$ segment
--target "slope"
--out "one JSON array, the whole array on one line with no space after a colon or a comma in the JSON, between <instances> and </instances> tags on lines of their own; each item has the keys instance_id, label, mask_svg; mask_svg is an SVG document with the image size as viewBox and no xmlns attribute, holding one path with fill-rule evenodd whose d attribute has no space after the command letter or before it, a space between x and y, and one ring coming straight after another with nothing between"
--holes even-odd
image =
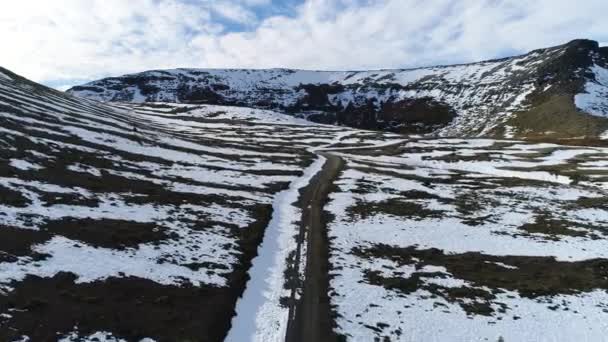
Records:
<instances>
[{"instance_id":1,"label":"slope","mask_svg":"<svg viewBox=\"0 0 608 342\"><path fill-rule=\"evenodd\" d=\"M608 266L607 147L576 146L491 139L433 139L315 124L267 110L213 105L152 103L104 104L50 90L0 68L0 340L127 341L279 341L312 338L348 340L508 340L602 340L608 327ZM579 83L591 94L604 83L602 72L595 70ZM603 116L603 107L583 96L576 102Z\"/></svg>"},{"instance_id":2,"label":"slope","mask_svg":"<svg viewBox=\"0 0 608 342\"><path fill-rule=\"evenodd\" d=\"M75 97L35 84L4 69L0 70L0 340L149 340L163 341L192 340L221 341L228 332L238 299L244 291L250 267L272 217L278 194L299 178L316 157L306 149L330 144L349 131L342 128L315 125L262 110L202 106L132 105L111 106Z\"/></svg>"},{"instance_id":3,"label":"slope","mask_svg":"<svg viewBox=\"0 0 608 342\"><path fill-rule=\"evenodd\" d=\"M328 72L281 69L258 70L214 69L188 69L158 70L104 79L73 88L67 91L78 96L103 101L203 103L232 105L272 109L305 117L318 122L342 124L360 128L388 130L403 133L431 133L441 136L505 136L509 137L546 136L557 138L586 136L598 137L608 130L608 121L600 108L606 108L606 86L602 78L607 66L608 50L589 40L575 40L564 45L536 50L521 56L468 64L399 70L355 71Z\"/></svg>"}]
</instances>

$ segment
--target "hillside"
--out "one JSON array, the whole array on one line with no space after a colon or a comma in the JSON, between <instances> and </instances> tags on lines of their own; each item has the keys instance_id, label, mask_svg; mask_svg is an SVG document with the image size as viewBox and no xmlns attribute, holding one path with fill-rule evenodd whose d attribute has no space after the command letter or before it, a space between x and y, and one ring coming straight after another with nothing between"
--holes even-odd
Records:
<instances>
[{"instance_id":1,"label":"hillside","mask_svg":"<svg viewBox=\"0 0 608 342\"><path fill-rule=\"evenodd\" d=\"M429 133L440 136L471 136L549 138L600 138L608 136L608 48L600 48L597 42L586 40L575 40L563 45L536 50L521 56L468 64L399 70L355 71L312 71L281 69L255 70L182 69L149 71L136 74L108 78L71 88L67 93L100 101L196 103L217 104L271 109L307 118L315 122L334 123L360 128L386 130L401 133Z\"/></svg>"},{"instance_id":2,"label":"hillside","mask_svg":"<svg viewBox=\"0 0 608 342\"><path fill-rule=\"evenodd\" d=\"M369 341L425 340L545 341L602 340L608 327L608 205L608 147L571 146L500 139L433 139L317 124L269 110L215 105L152 103L103 103L73 96L41 86L0 67L0 341L122 342L127 341ZM603 92L599 83L585 83L589 95L578 95L575 101L600 115L606 109L590 95Z\"/></svg>"},{"instance_id":3,"label":"hillside","mask_svg":"<svg viewBox=\"0 0 608 342\"><path fill-rule=\"evenodd\" d=\"M291 183L313 172L319 163L309 149L331 145L349 130L331 126L314 126L314 135L309 122L262 110L242 110L218 107L197 109L174 106L113 106L78 98L41 86L0 68L0 341L65 341L114 341L118 339L156 341L192 340L203 334L207 340L222 340L229 329L237 300L243 293L252 262L264 237L291 238L292 232L286 227L270 228L277 194L293 196L297 189L288 190ZM280 264L266 269L268 275L285 273L285 267ZM287 202L282 210L297 210ZM279 283L277 302L282 294Z\"/></svg>"}]
</instances>

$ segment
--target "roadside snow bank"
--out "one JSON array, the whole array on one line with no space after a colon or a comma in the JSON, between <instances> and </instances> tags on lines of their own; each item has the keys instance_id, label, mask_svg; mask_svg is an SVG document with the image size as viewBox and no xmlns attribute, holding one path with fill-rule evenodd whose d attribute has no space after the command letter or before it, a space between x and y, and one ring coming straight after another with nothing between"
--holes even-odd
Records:
<instances>
[{"instance_id":1,"label":"roadside snow bank","mask_svg":"<svg viewBox=\"0 0 608 342\"><path fill-rule=\"evenodd\" d=\"M273 215L265 233L264 240L258 248L258 256L253 259L253 264L249 271L250 279L243 295L236 304L236 315L232 321L232 326L225 341L230 342L258 341L262 342L283 341L286 333L289 309L280 304L281 297L289 296L290 292L284 288L286 263L288 255L297 248L297 242L293 237L298 231L297 219L301 217L301 210L293 204L299 199L299 190L307 186L315 175L322 170L326 158L321 156L305 170L303 176L291 183L289 188L277 194L273 203Z\"/></svg>"}]
</instances>

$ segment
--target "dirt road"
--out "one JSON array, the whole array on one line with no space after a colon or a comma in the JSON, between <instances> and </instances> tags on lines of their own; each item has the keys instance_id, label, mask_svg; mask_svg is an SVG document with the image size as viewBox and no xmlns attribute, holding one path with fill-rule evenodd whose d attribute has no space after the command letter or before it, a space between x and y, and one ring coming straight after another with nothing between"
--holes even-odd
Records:
<instances>
[{"instance_id":1,"label":"dirt road","mask_svg":"<svg viewBox=\"0 0 608 342\"><path fill-rule=\"evenodd\" d=\"M321 171L313 178L308 186L302 190L299 204L302 209L301 233L302 243L306 243L306 263L305 278L302 288L302 295L299 301L292 301L286 337L286 342L327 341L336 341L337 337L332 328L332 322L328 292L329 282L328 270L329 266L329 252L326 225L324 218L323 209L333 182L343 168L344 162L340 157L325 153L318 153L327 159ZM295 258L300 260L300 255Z\"/></svg>"}]
</instances>

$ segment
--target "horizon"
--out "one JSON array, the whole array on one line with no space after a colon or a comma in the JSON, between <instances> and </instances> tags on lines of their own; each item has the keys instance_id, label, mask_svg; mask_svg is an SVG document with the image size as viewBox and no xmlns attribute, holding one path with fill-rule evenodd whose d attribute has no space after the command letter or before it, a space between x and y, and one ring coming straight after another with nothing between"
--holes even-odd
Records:
<instances>
[{"instance_id":1,"label":"horizon","mask_svg":"<svg viewBox=\"0 0 608 342\"><path fill-rule=\"evenodd\" d=\"M30 0L8 3L8 10L0 14L0 29L8 34L8 42L13 48L4 52L0 58L1 66L34 81L61 90L102 78L153 70L185 68L196 69L292 69L322 71L343 71L405 69L470 63L524 54L532 50L563 44L575 39L593 39L603 46L608 45L608 24L590 14L608 11L608 3L595 0L576 5L564 0L554 1L542 0L529 5L507 1L434 1L428 2L385 0L366 1L352 0L294 0L284 1L260 0L184 0L92 1L85 4L75 0L67 0L41 4Z\"/></svg>"}]
</instances>

